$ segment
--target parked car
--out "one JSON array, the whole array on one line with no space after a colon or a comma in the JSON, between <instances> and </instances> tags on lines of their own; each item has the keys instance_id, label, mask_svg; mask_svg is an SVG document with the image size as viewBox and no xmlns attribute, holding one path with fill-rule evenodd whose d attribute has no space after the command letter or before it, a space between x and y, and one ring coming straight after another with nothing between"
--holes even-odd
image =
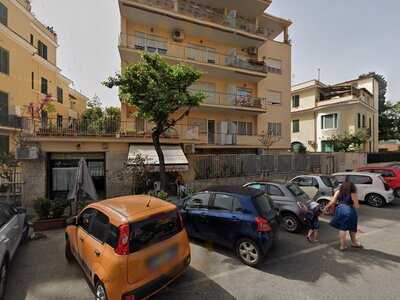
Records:
<instances>
[{"instance_id":1,"label":"parked car","mask_svg":"<svg viewBox=\"0 0 400 300\"><path fill-rule=\"evenodd\" d=\"M373 173L357 172L346 172L342 173L337 173L333 175L340 184L346 181L349 181L354 183L357 189L357 195L360 201L364 201L370 205L376 207L382 207L394 200L394 195L393 191L390 187L384 180L380 174Z\"/></svg>"},{"instance_id":2,"label":"parked car","mask_svg":"<svg viewBox=\"0 0 400 300\"><path fill-rule=\"evenodd\" d=\"M359 169L356 171L363 172L376 173L381 175L385 181L390 187L390 188L394 190L394 195L396 198L400 198L400 167L392 166L365 166Z\"/></svg>"},{"instance_id":3,"label":"parked car","mask_svg":"<svg viewBox=\"0 0 400 300\"><path fill-rule=\"evenodd\" d=\"M150 196L145 195L115 198L95 203L88 206L77 216L68 220L68 225L65 232L65 254L68 261L77 260L94 289L96 300L131 299L142 299L153 295L168 285L183 273L190 263L191 258L188 236L183 226L179 212L175 205Z\"/></svg>"},{"instance_id":4,"label":"parked car","mask_svg":"<svg viewBox=\"0 0 400 300\"><path fill-rule=\"evenodd\" d=\"M4 299L7 282L8 270L9 265L14 256L19 245L28 235L29 227L26 220L26 210L21 208L16 208L12 205L5 203L0 203L0 258L1 262L0 273L0 299Z\"/></svg>"},{"instance_id":5,"label":"parked car","mask_svg":"<svg viewBox=\"0 0 400 300\"><path fill-rule=\"evenodd\" d=\"M320 204L323 209L329 202L334 194L335 189L337 188L339 184L333 176L323 175L300 175L289 181L294 183L300 187L309 197Z\"/></svg>"},{"instance_id":6,"label":"parked car","mask_svg":"<svg viewBox=\"0 0 400 300\"><path fill-rule=\"evenodd\" d=\"M278 209L283 228L289 232L298 232L305 226L305 216L309 206L312 201L306 193L295 184L291 183L284 184L275 182L252 182L247 184L244 186L262 191L273 199L273 204Z\"/></svg>"},{"instance_id":7,"label":"parked car","mask_svg":"<svg viewBox=\"0 0 400 300\"><path fill-rule=\"evenodd\" d=\"M256 266L261 262L277 237L279 227L276 212L273 208L271 199L261 191L246 188L231 186L225 186L221 187L209 188L203 192L197 193L184 199L180 206L182 215L187 231L190 236L213 242L229 248L233 249L242 262L250 266Z\"/></svg>"}]
</instances>

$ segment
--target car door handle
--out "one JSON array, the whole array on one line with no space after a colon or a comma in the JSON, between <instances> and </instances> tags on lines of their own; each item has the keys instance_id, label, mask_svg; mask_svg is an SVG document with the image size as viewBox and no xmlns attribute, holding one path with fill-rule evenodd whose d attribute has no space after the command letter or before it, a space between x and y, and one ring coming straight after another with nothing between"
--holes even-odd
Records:
<instances>
[{"instance_id":1,"label":"car door handle","mask_svg":"<svg viewBox=\"0 0 400 300\"><path fill-rule=\"evenodd\" d=\"M84 242L84 238L82 237L80 237L80 241L83 242Z\"/></svg>"},{"instance_id":2,"label":"car door handle","mask_svg":"<svg viewBox=\"0 0 400 300\"><path fill-rule=\"evenodd\" d=\"M96 250L94 251L97 257L99 257L101 254L99 250Z\"/></svg>"}]
</instances>

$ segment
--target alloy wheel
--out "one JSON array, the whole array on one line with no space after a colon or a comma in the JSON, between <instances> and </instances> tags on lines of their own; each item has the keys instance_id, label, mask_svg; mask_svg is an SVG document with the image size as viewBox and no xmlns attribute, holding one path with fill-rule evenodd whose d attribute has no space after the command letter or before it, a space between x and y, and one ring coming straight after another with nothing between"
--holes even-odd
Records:
<instances>
[{"instance_id":1,"label":"alloy wheel","mask_svg":"<svg viewBox=\"0 0 400 300\"><path fill-rule=\"evenodd\" d=\"M96 300L107 300L107 298L105 290L103 286L99 283L96 288Z\"/></svg>"},{"instance_id":2,"label":"alloy wheel","mask_svg":"<svg viewBox=\"0 0 400 300\"><path fill-rule=\"evenodd\" d=\"M379 195L375 194L368 196L368 204L369 204L374 207L382 207L384 204L384 199Z\"/></svg>"},{"instance_id":3,"label":"alloy wheel","mask_svg":"<svg viewBox=\"0 0 400 300\"><path fill-rule=\"evenodd\" d=\"M298 222L296 218L296 217L289 215L283 217L283 225L286 230L290 232L295 232L298 228Z\"/></svg>"},{"instance_id":4,"label":"alloy wheel","mask_svg":"<svg viewBox=\"0 0 400 300\"><path fill-rule=\"evenodd\" d=\"M244 241L240 243L239 248L239 254L242 259L249 264L251 264L251 265L257 262L259 255L257 247L252 243L248 241Z\"/></svg>"}]
</instances>

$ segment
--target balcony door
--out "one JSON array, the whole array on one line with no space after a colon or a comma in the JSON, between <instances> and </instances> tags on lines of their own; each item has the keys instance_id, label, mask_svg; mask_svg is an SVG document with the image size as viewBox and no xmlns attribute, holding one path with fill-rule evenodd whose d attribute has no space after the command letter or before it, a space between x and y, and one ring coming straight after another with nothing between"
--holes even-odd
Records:
<instances>
[{"instance_id":1,"label":"balcony door","mask_svg":"<svg viewBox=\"0 0 400 300\"><path fill-rule=\"evenodd\" d=\"M215 131L216 127L215 120L208 120L207 133L208 131L208 144L215 144Z\"/></svg>"},{"instance_id":2,"label":"balcony door","mask_svg":"<svg viewBox=\"0 0 400 300\"><path fill-rule=\"evenodd\" d=\"M7 126L8 124L8 94L0 91L0 125Z\"/></svg>"}]
</instances>

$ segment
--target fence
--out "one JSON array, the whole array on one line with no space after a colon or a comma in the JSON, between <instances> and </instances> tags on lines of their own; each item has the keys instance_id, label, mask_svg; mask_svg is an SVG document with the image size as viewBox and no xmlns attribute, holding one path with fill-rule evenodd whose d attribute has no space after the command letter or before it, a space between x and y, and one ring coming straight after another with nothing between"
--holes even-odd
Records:
<instances>
[{"instance_id":1,"label":"fence","mask_svg":"<svg viewBox=\"0 0 400 300\"><path fill-rule=\"evenodd\" d=\"M389 162L400 161L400 152L382 152L380 153L368 153L368 163L374 163Z\"/></svg>"},{"instance_id":2,"label":"fence","mask_svg":"<svg viewBox=\"0 0 400 300\"><path fill-rule=\"evenodd\" d=\"M4 199L9 200L13 199L14 201L18 199L20 199L22 193L23 181L22 173L18 171L14 172L15 171L12 171L8 173L3 173L0 177L0 199Z\"/></svg>"},{"instance_id":3,"label":"fence","mask_svg":"<svg viewBox=\"0 0 400 300\"><path fill-rule=\"evenodd\" d=\"M336 172L354 169L366 163L365 153L317 153L313 154L273 153L264 155L246 154L199 155L193 155L189 157L190 162L195 174L195 180L237 177L262 176L278 176L285 177L303 173L318 173L331 174Z\"/></svg>"}]
</instances>

